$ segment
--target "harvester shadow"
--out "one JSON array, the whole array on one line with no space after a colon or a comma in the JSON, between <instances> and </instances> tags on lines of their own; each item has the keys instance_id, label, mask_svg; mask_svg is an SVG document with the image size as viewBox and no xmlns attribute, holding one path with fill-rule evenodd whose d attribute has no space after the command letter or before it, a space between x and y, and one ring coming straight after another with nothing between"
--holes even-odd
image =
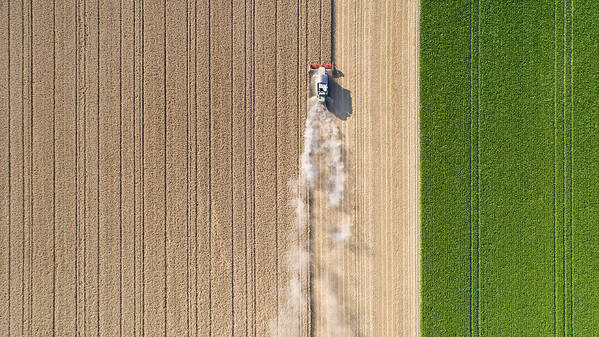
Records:
<instances>
[{"instance_id":1,"label":"harvester shadow","mask_svg":"<svg viewBox=\"0 0 599 337\"><path fill-rule=\"evenodd\" d=\"M334 81L330 81L329 84L330 98L327 104L328 110L332 113L338 118L345 121L352 115L353 111L352 102L351 91L342 87L338 82Z\"/></svg>"},{"instance_id":2,"label":"harvester shadow","mask_svg":"<svg viewBox=\"0 0 599 337\"><path fill-rule=\"evenodd\" d=\"M348 119L353 114L351 91L340 86L335 80L329 82L330 100L327 104L328 109L338 118L344 121ZM335 52L336 38L335 29L336 25L335 20L335 0L331 0L331 6L331 51L331 60L334 64L336 61ZM334 68L332 76L334 78L344 77L345 75L342 71L337 68Z\"/></svg>"}]
</instances>

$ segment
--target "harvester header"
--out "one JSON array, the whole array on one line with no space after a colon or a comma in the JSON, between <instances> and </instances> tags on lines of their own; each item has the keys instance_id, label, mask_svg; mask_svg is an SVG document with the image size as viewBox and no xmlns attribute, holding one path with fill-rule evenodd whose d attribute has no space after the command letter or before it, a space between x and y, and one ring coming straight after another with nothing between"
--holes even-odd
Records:
<instances>
[{"instance_id":1,"label":"harvester header","mask_svg":"<svg viewBox=\"0 0 599 337\"><path fill-rule=\"evenodd\" d=\"M310 68L313 69L317 69L321 67L325 68L326 69L334 69L334 64L324 64L314 63L310 63Z\"/></svg>"}]
</instances>

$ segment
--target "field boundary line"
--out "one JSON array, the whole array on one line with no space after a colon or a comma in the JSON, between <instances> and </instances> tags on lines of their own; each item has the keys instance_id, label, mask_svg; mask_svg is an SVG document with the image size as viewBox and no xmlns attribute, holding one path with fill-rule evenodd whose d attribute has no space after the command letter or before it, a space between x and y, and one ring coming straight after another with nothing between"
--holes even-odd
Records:
<instances>
[{"instance_id":1,"label":"field boundary line","mask_svg":"<svg viewBox=\"0 0 599 337\"><path fill-rule=\"evenodd\" d=\"M469 85L470 99L470 116L469 135L470 139L469 152L470 191L469 195L470 201L469 231L470 257L470 336L480 336L480 309L480 284L479 280L480 270L479 258L480 254L479 244L480 228L479 205L480 186L479 182L480 176L479 129L479 124L480 120L479 111L479 105L480 95L479 91L480 65L479 59L480 49L480 4L479 0L471 0L470 5L470 81Z\"/></svg>"},{"instance_id":2,"label":"field boundary line","mask_svg":"<svg viewBox=\"0 0 599 337\"><path fill-rule=\"evenodd\" d=\"M257 333L256 324L257 303L256 296L256 266L257 262L256 257L256 194L255 183L256 179L255 158L256 158L255 145L256 140L255 133L255 129L256 125L255 120L256 113L255 102L256 91L255 86L256 69L255 51L256 47L255 30L255 0L252 0L252 58L252 91L252 126L251 130L252 146L252 220L252 269L253 305L252 328L253 336L256 337Z\"/></svg>"},{"instance_id":3,"label":"field boundary line","mask_svg":"<svg viewBox=\"0 0 599 337\"><path fill-rule=\"evenodd\" d=\"M233 58L234 42L234 8L233 0L230 0L230 30L229 28L231 49L230 56L230 93L229 97L230 101L230 136L229 141L230 149L230 201L231 205L230 209L231 215L231 244L230 250L231 254L231 280L230 284L231 290L231 335L235 337L235 290L234 286L235 280L235 243L234 238L235 236L234 187L234 115L235 111L233 94L235 82L234 81L234 75L235 75Z\"/></svg>"},{"instance_id":4,"label":"field boundary line","mask_svg":"<svg viewBox=\"0 0 599 337\"><path fill-rule=\"evenodd\" d=\"M7 93L7 183L7 223L8 227L7 234L7 284L7 327L9 335L11 330L11 269L11 225L12 221L11 216L11 193L11 144L10 140L11 136L10 128L11 122L11 82L10 78L11 68L11 60L10 56L11 52L10 27L10 1L8 0L7 4L7 83L6 87Z\"/></svg>"},{"instance_id":5,"label":"field boundary line","mask_svg":"<svg viewBox=\"0 0 599 337\"><path fill-rule=\"evenodd\" d=\"M470 123L469 130L470 144L469 149L470 191L469 195L470 201L469 231L470 251L470 336L480 335L480 329L479 325L480 319L480 284L479 280L480 268L479 259L480 251L479 247L480 225L479 212L480 176L479 129L479 104L480 96L479 89L480 65L479 61L480 47L480 4L479 0L471 0L470 5L470 81L469 85L470 99Z\"/></svg>"},{"instance_id":6,"label":"field boundary line","mask_svg":"<svg viewBox=\"0 0 599 337\"><path fill-rule=\"evenodd\" d=\"M469 200L470 204L469 215L469 244L470 256L469 254L470 262L470 285L469 293L470 319L470 335L471 337L473 332L472 309L472 257L473 253L472 251L473 247L472 240L472 135L471 137L472 131L472 14L473 0L470 0L470 23L469 32L470 38L469 42L470 60L469 94L470 98L469 103L470 114L469 133L469 181L470 185L469 192Z\"/></svg>"},{"instance_id":7,"label":"field boundary line","mask_svg":"<svg viewBox=\"0 0 599 337\"><path fill-rule=\"evenodd\" d=\"M101 331L100 324L101 323L100 316L101 309L100 294L101 290L100 285L100 277L101 263L100 254L101 250L100 239L100 209L101 205L100 198L100 192L101 188L100 181L100 140L101 136L100 127L100 106L101 108L100 81L101 45L100 4L99 1L96 5L96 36L97 42L96 51L97 55L96 64L96 105L97 109L96 122L96 177L96 227L96 266L96 297L96 333L99 337ZM53 321L53 331L55 334L55 324Z\"/></svg>"},{"instance_id":8,"label":"field boundary line","mask_svg":"<svg viewBox=\"0 0 599 337\"><path fill-rule=\"evenodd\" d=\"M168 241L167 218L168 200L167 191L168 187L167 182L168 169L167 162L167 152L168 146L167 127L168 129L167 120L167 94L168 94L167 79L167 4L166 0L163 0L163 82L164 91L163 98L163 119L164 117L163 125L164 129L163 133L164 141L164 154L163 163L164 167L163 178L163 184L164 192L162 193L164 198L164 210L163 214L164 224L163 236L164 240L164 247L163 251L164 257L164 267L163 298L164 302L163 306L164 314L164 335L167 336L168 332L168 295L168 257L167 243Z\"/></svg>"},{"instance_id":9,"label":"field boundary line","mask_svg":"<svg viewBox=\"0 0 599 337\"><path fill-rule=\"evenodd\" d=\"M6 87L7 93L7 183L7 223L8 227L7 234L7 294L7 327L9 335L11 331L11 270L12 268L11 263L12 258L11 253L12 249L11 236L12 219L11 214L12 195L11 182L11 127L10 129L11 121L11 56L11 38L10 40L11 32L11 18L10 13L11 9L9 0L7 2L7 83Z\"/></svg>"},{"instance_id":10,"label":"field boundary line","mask_svg":"<svg viewBox=\"0 0 599 337\"><path fill-rule=\"evenodd\" d=\"M56 0L53 1L52 15L53 19L52 26L53 33L52 40L52 64L53 69L52 78L52 265L52 331L54 336L56 333L56 243ZM10 169L10 82L7 87L9 92L9 102L8 138L9 149L8 154L8 168L9 188L8 186L9 198L8 210L9 218L9 244L8 251L10 260L10 228L11 224L10 212L10 184L10 178L11 174ZM9 306L8 315L9 320L10 320L10 262L8 267L9 285L9 291L8 302ZM8 6L8 13L9 17L8 34L9 43L8 50L10 51L10 4ZM8 77L10 80L10 52L9 53L9 60ZM9 321L9 334L10 336L10 321ZM99 120L99 109L98 111L98 122ZM100 187L98 182L98 192ZM99 286L98 288L98 297L99 295ZM98 27L98 35L99 33L99 25ZM98 99L98 107L99 105L99 97ZM99 136L99 128L98 130L98 138Z\"/></svg>"},{"instance_id":11,"label":"field boundary line","mask_svg":"<svg viewBox=\"0 0 599 337\"><path fill-rule=\"evenodd\" d=\"M213 256L212 247L212 228L213 224L212 219L212 204L213 200L212 195L212 83L212 52L211 48L212 44L212 34L208 34L208 85L208 140L207 144L208 150L208 241L209 259L208 263L209 267L208 283L209 321L209 335L212 336L212 325L213 319L212 304L213 300L212 295L212 260ZM208 0L208 6L207 10L208 16L207 21L209 33L212 29L211 8L211 1Z\"/></svg>"},{"instance_id":12,"label":"field boundary line","mask_svg":"<svg viewBox=\"0 0 599 337\"><path fill-rule=\"evenodd\" d=\"M190 89L190 43L191 33L189 13L190 13L190 4L187 0L185 6L186 14L186 85L186 158L186 279L187 277L186 284L186 327L187 335L191 337L191 299L192 293L191 286L191 231L190 224L191 210L190 201L191 197L190 193L191 181L190 183L191 171L190 148L191 144L190 127L191 122Z\"/></svg>"},{"instance_id":13,"label":"field boundary line","mask_svg":"<svg viewBox=\"0 0 599 337\"><path fill-rule=\"evenodd\" d=\"M250 172L248 164L248 112L248 85L250 85L250 81L248 81L249 72L248 71L248 2L244 0L244 243L245 281L245 337L248 337L250 330L248 315L248 303L249 291L248 276L249 272L248 265L248 240L248 222L251 221L248 211L248 172ZM252 179L251 174L249 179Z\"/></svg>"},{"instance_id":14,"label":"field boundary line","mask_svg":"<svg viewBox=\"0 0 599 337\"><path fill-rule=\"evenodd\" d=\"M29 122L30 140L29 148L30 152L29 161L29 204L30 218L29 237L30 241L29 248L29 294L28 331L31 336L33 329L33 304L34 296L33 287L34 283L33 272L34 260L33 256L34 250L34 232L33 228L34 222L34 177L33 173L34 163L34 112L34 87L33 83L34 79L34 28L33 21L34 17L33 12L33 0L29 0L29 64L29 96L30 100L29 105ZM85 167L85 177L87 177L87 167ZM84 190L86 187L86 180L84 180ZM84 211L84 217L86 221L87 219ZM84 67L86 65L84 57ZM84 249L86 247L84 239ZM86 199L84 198L84 204ZM84 285L84 291L86 289Z\"/></svg>"},{"instance_id":15,"label":"field boundary line","mask_svg":"<svg viewBox=\"0 0 599 337\"><path fill-rule=\"evenodd\" d=\"M477 233L476 238L477 242L476 246L477 250L476 262L477 266L477 304L476 308L477 316L477 336L480 336L480 207L479 203L480 197L480 177L481 173L480 168L479 133L480 129L480 106L479 108L480 100L480 0L476 0L477 2L477 52L476 56L477 62L477 91L476 110L477 114L476 135L476 147L477 161L476 159L477 173L476 179L477 187L476 203L477 215Z\"/></svg>"},{"instance_id":16,"label":"field boundary line","mask_svg":"<svg viewBox=\"0 0 599 337\"><path fill-rule=\"evenodd\" d=\"M21 1L21 97L21 142L22 156L21 161L22 179L21 183L22 193L22 201L21 205L23 213L21 219L22 222L21 227L22 230L21 235L21 321L21 335L25 335L25 279L25 215L26 211L25 204L25 26L24 1ZM75 61L75 126L75 183L77 194L75 201L75 233L76 237L75 254L75 273L76 277L75 284L75 321L76 335L78 335L77 326L78 310L77 312L78 304L77 298L78 272L77 266L78 260L78 241L77 237L78 233L78 187L78 155L77 151L78 141L77 134L78 110L77 102L78 98L77 83L78 69L77 58L78 44L77 25L78 1L75 6L75 47L76 52Z\"/></svg>"},{"instance_id":17,"label":"field boundary line","mask_svg":"<svg viewBox=\"0 0 599 337\"><path fill-rule=\"evenodd\" d=\"M557 245L557 222L556 224L557 216L557 205L556 190L557 186L556 177L556 150L556 114L557 104L556 100L557 90L557 83L556 79L557 75L556 71L557 53L556 18L557 13L556 10L556 0L553 0L553 38L554 42L553 69L553 319L554 337L556 336L557 332L557 267L556 255Z\"/></svg>"},{"instance_id":18,"label":"field boundary line","mask_svg":"<svg viewBox=\"0 0 599 337\"><path fill-rule=\"evenodd\" d=\"M276 333L279 334L279 330L280 290L280 284L279 279L280 275L279 246L279 173L279 129L278 125L279 121L278 115L279 107L278 83L279 47L278 39L279 41L278 20L278 1L275 1L274 6L274 59L275 65L274 98L274 150L275 148L274 157L275 171L274 175L275 195L275 216L274 220L275 224L275 266L276 270L275 289L276 327Z\"/></svg>"},{"instance_id":19,"label":"field boundary line","mask_svg":"<svg viewBox=\"0 0 599 337\"><path fill-rule=\"evenodd\" d=\"M571 211L570 212L570 335L574 337L573 330L573 205L574 201L573 196L573 170L574 158L573 154L574 126L574 52L574 28L573 24L574 18L574 0L571 0L570 10L571 22L571 48L570 52L571 88L570 95L571 93L571 123L570 127L571 129L570 133L571 139L570 144L571 148L570 167L571 172L570 177L570 182L571 186L570 191L571 195L570 204Z\"/></svg>"},{"instance_id":20,"label":"field boundary line","mask_svg":"<svg viewBox=\"0 0 599 337\"><path fill-rule=\"evenodd\" d=\"M123 29L123 5L122 1L119 1L119 335L123 336L123 276L124 272L123 267L123 187L123 88L123 38L124 34Z\"/></svg>"},{"instance_id":21,"label":"field boundary line","mask_svg":"<svg viewBox=\"0 0 599 337\"><path fill-rule=\"evenodd\" d=\"M562 217L563 225L562 223L563 230L562 234L563 250L562 256L563 258L562 262L563 278L563 298L562 300L563 310L562 314L563 318L562 324L564 333L564 337L566 336L566 319L567 315L566 310L566 285L567 281L566 274L566 233L567 229L566 212L567 204L568 202L566 198L567 193L566 188L567 181L566 166L567 157L566 146L566 100L568 95L567 92L566 84L568 73L566 62L566 46L567 42L566 31L567 26L566 11L567 2L564 0L563 9L564 22L563 25L563 52L562 65L563 77L562 90L563 94L562 109L563 118L562 121L562 135L563 139L562 144L563 156L562 161L563 179L563 194Z\"/></svg>"}]
</instances>

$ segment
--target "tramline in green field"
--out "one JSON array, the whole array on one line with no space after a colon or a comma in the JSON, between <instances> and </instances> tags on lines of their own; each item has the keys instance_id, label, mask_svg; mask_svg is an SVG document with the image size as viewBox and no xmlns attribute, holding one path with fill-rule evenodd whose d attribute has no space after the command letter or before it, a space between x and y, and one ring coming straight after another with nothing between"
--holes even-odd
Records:
<instances>
[{"instance_id":1,"label":"tramline in green field","mask_svg":"<svg viewBox=\"0 0 599 337\"><path fill-rule=\"evenodd\" d=\"M599 152L599 19L599 3L592 1L494 1L442 1L421 0L420 78L422 250L421 323L423 336L599 336Z\"/></svg>"}]
</instances>

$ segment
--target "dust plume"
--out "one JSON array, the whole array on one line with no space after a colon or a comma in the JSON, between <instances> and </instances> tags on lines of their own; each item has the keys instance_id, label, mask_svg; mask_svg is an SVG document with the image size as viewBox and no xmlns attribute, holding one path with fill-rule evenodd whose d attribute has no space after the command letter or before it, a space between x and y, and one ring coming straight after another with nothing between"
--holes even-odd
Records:
<instances>
[{"instance_id":1,"label":"dust plume","mask_svg":"<svg viewBox=\"0 0 599 337\"><path fill-rule=\"evenodd\" d=\"M300 160L299 177L289 183L292 197L290 203L295 212L295 225L298 232L302 233L309 229L311 233L310 237L318 236L326 240L326 250L316 259L310 245L291 235L288 239L292 248L286 254L285 260L289 276L283 295L284 299L280 305L278 316L271 323L272 337L291 337L310 336L314 333L331 337L340 336L349 337L354 335L351 322L347 322L336 289L331 281L343 276L342 264L335 259L351 237L351 220L339 207L343 197L346 177L341 136L333 114L323 104L319 104L312 96L308 101L308 109L303 140L303 150ZM337 214L334 218L321 217L320 221L316 221L315 214ZM326 196L326 202L319 203L314 201L316 196ZM318 322L326 327L326 334L323 329Z\"/></svg>"}]
</instances>

